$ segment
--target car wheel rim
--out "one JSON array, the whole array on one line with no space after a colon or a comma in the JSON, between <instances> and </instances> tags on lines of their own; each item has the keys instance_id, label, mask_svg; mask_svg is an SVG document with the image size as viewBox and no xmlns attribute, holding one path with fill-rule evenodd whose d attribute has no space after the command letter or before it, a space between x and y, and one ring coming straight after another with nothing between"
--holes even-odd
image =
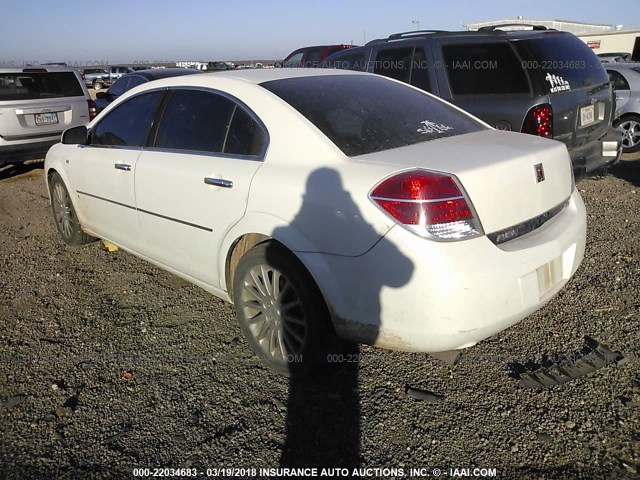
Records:
<instances>
[{"instance_id":1,"label":"car wheel rim","mask_svg":"<svg viewBox=\"0 0 640 480\"><path fill-rule=\"evenodd\" d=\"M72 212L70 200L67 192L63 185L59 183L56 183L53 190L53 204L55 217L56 221L65 237L68 238L72 236L73 225L72 220Z\"/></svg>"},{"instance_id":2,"label":"car wheel rim","mask_svg":"<svg viewBox=\"0 0 640 480\"><path fill-rule=\"evenodd\" d=\"M631 120L627 120L620 123L618 129L623 133L622 140L622 144L624 148L631 148L637 146L640 142L640 122L635 121Z\"/></svg>"},{"instance_id":3,"label":"car wheel rim","mask_svg":"<svg viewBox=\"0 0 640 480\"><path fill-rule=\"evenodd\" d=\"M305 341L306 329L306 319L299 296L287 278L278 270L268 265L258 265L251 268L243 278L240 304L243 313L242 317L253 337L265 355L277 361L288 361L289 355L301 353Z\"/></svg>"}]
</instances>

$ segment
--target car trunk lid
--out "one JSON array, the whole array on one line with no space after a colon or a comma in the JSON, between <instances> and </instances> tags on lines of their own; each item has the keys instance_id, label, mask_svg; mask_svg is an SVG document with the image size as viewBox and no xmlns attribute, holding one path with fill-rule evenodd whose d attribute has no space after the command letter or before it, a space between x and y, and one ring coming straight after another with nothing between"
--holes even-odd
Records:
<instances>
[{"instance_id":1,"label":"car trunk lid","mask_svg":"<svg viewBox=\"0 0 640 480\"><path fill-rule=\"evenodd\" d=\"M567 200L572 191L571 163L565 146L558 142L528 135L490 130L432 141L353 158L358 161L393 164L394 171L416 168L421 168L453 175L458 178L477 214L486 234L497 232L542 215Z\"/></svg>"}]
</instances>

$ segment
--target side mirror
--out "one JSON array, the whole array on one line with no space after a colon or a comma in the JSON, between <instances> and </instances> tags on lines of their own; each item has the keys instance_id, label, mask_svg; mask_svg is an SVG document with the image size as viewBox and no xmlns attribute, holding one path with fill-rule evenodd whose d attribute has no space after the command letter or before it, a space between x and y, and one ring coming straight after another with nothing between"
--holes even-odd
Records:
<instances>
[{"instance_id":1,"label":"side mirror","mask_svg":"<svg viewBox=\"0 0 640 480\"><path fill-rule=\"evenodd\" d=\"M107 99L107 93L105 92L97 92L96 94L96 98L103 99Z\"/></svg>"},{"instance_id":2,"label":"side mirror","mask_svg":"<svg viewBox=\"0 0 640 480\"><path fill-rule=\"evenodd\" d=\"M88 132L86 126L77 126L64 131L61 138L61 142L64 144L75 145L79 144L82 145L86 145L88 142Z\"/></svg>"}]
</instances>

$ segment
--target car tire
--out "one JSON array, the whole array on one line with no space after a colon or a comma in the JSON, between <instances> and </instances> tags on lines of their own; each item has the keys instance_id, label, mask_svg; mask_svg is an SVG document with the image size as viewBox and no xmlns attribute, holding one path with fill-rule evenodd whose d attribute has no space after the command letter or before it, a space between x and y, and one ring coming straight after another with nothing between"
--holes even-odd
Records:
<instances>
[{"instance_id":1,"label":"car tire","mask_svg":"<svg viewBox=\"0 0 640 480\"><path fill-rule=\"evenodd\" d=\"M285 376L305 376L318 366L326 363L330 352L341 343L334 333L328 309L321 293L314 280L297 257L274 240L257 245L242 257L235 272L233 286L235 310L241 329L251 348L266 366Z\"/></svg>"},{"instance_id":2,"label":"car tire","mask_svg":"<svg viewBox=\"0 0 640 480\"><path fill-rule=\"evenodd\" d=\"M640 115L632 114L628 114L617 120L614 124L615 128L622 132L623 135L622 140L622 149L623 153L632 153L640 150Z\"/></svg>"},{"instance_id":3,"label":"car tire","mask_svg":"<svg viewBox=\"0 0 640 480\"><path fill-rule=\"evenodd\" d=\"M58 173L54 172L50 177L49 182L49 187L51 194L51 203L54 220L59 233L66 244L72 246L78 246L86 244L96 240L96 239L88 235L82 230L74 207L67 189L62 179Z\"/></svg>"},{"instance_id":4,"label":"car tire","mask_svg":"<svg viewBox=\"0 0 640 480\"><path fill-rule=\"evenodd\" d=\"M100 81L95 81L93 84L93 88L96 90L101 90L104 86L104 84Z\"/></svg>"}]
</instances>

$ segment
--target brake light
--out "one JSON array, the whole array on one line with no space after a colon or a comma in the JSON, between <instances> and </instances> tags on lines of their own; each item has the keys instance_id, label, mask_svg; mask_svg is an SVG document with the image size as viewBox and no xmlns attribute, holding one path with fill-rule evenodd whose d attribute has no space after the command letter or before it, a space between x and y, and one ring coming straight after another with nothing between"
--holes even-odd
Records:
<instances>
[{"instance_id":1,"label":"brake light","mask_svg":"<svg viewBox=\"0 0 640 480\"><path fill-rule=\"evenodd\" d=\"M89 114L89 121L93 120L96 116L97 115L95 103L92 99L88 99L90 100L87 100L88 104Z\"/></svg>"},{"instance_id":2,"label":"brake light","mask_svg":"<svg viewBox=\"0 0 640 480\"><path fill-rule=\"evenodd\" d=\"M473 237L483 234L480 224L475 217L469 201L453 176L422 170L411 170L390 177L374 188L370 195L371 199L394 219L419 235L439 240L452 240Z\"/></svg>"},{"instance_id":3,"label":"brake light","mask_svg":"<svg viewBox=\"0 0 640 480\"><path fill-rule=\"evenodd\" d=\"M544 104L532 108L528 113L523 124L522 132L525 133L536 135L547 138L553 138L553 115L551 106L548 104Z\"/></svg>"}]
</instances>

